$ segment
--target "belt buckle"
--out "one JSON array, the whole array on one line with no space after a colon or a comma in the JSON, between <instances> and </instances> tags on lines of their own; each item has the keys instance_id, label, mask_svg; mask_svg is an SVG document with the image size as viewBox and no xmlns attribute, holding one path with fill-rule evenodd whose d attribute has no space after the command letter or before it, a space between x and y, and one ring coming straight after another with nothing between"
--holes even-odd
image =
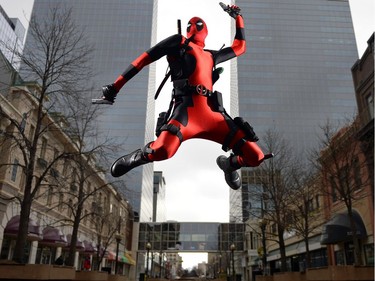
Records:
<instances>
[{"instance_id":1,"label":"belt buckle","mask_svg":"<svg viewBox=\"0 0 375 281\"><path fill-rule=\"evenodd\" d=\"M196 91L198 94L199 95L206 96L207 92L207 91L206 87L200 84L196 86Z\"/></svg>"}]
</instances>

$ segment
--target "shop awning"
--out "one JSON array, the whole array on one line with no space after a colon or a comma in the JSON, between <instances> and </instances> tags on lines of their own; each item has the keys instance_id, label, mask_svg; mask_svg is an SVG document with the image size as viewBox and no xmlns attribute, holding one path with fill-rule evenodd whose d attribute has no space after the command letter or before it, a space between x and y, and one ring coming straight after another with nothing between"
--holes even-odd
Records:
<instances>
[{"instance_id":1,"label":"shop awning","mask_svg":"<svg viewBox=\"0 0 375 281\"><path fill-rule=\"evenodd\" d=\"M134 260L129 254L125 253L126 254L120 253L118 255L118 262L126 263L131 265L135 265L135 261ZM115 261L116 259L116 253L112 251L108 251L108 254L107 259L110 261Z\"/></svg>"},{"instance_id":2,"label":"shop awning","mask_svg":"<svg viewBox=\"0 0 375 281\"><path fill-rule=\"evenodd\" d=\"M341 242L345 242L353 239L353 236L350 223L350 219L347 213L342 213L336 215L329 221L323 226L322 234L320 244L336 244ZM359 214L354 211L353 214L353 218L355 222L356 228L356 237L360 239L367 237L366 229L362 220Z\"/></svg>"},{"instance_id":3,"label":"shop awning","mask_svg":"<svg viewBox=\"0 0 375 281\"><path fill-rule=\"evenodd\" d=\"M95 246L94 245L92 242L85 240L83 242L85 250L83 251L86 253L93 253L97 252L97 247Z\"/></svg>"},{"instance_id":4,"label":"shop awning","mask_svg":"<svg viewBox=\"0 0 375 281\"><path fill-rule=\"evenodd\" d=\"M47 227L43 229L43 239L38 243L45 245L55 246L57 247L66 246L68 243L66 236L58 229L53 227Z\"/></svg>"},{"instance_id":5,"label":"shop awning","mask_svg":"<svg viewBox=\"0 0 375 281\"><path fill-rule=\"evenodd\" d=\"M18 234L19 225L20 221L20 216L16 215L9 220L4 230L4 235L11 236L17 236ZM33 220L29 218L28 230L27 237L30 240L41 240L42 236L40 232L40 228L38 224Z\"/></svg>"},{"instance_id":6,"label":"shop awning","mask_svg":"<svg viewBox=\"0 0 375 281\"><path fill-rule=\"evenodd\" d=\"M125 257L127 258L128 262L127 263L131 265L135 265L137 263L135 261L129 253L125 253Z\"/></svg>"}]
</instances>

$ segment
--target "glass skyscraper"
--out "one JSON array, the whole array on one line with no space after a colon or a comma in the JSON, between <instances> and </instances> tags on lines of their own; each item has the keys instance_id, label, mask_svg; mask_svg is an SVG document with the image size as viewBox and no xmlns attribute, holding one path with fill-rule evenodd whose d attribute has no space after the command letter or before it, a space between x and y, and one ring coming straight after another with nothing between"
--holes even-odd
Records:
<instances>
[{"instance_id":1,"label":"glass skyscraper","mask_svg":"<svg viewBox=\"0 0 375 281\"><path fill-rule=\"evenodd\" d=\"M354 32L348 0L253 0L249 1L239 0L235 3L241 7L245 20L247 43L247 53L238 59L237 73L238 77L238 98L239 114L252 124L257 134L261 137L268 129L277 128L297 151L302 151L314 147L317 143L317 135L320 126L328 119L333 121L342 120L346 117L352 117L355 112L355 99L350 69L358 57Z\"/></svg>"},{"instance_id":2,"label":"glass skyscraper","mask_svg":"<svg viewBox=\"0 0 375 281\"><path fill-rule=\"evenodd\" d=\"M16 60L14 55L13 50L17 52L22 52L23 46L23 42L25 35L25 29L19 19L15 18L9 18L1 6L0 7L0 51L11 64L14 69L19 70L20 62Z\"/></svg>"},{"instance_id":3,"label":"glass skyscraper","mask_svg":"<svg viewBox=\"0 0 375 281\"><path fill-rule=\"evenodd\" d=\"M92 58L92 63L97 74L89 83L94 83L98 91L97 96L101 97L101 87L114 81L134 59L154 44L156 25L155 21L157 5L152 0L128 0L124 1L118 0L63 0L59 1L49 0L35 0L32 16L44 17L54 4L71 8L75 24L83 27L95 49ZM141 72L128 84L121 90L113 106L104 105L104 114L100 117L99 124L101 130L105 132L106 136L111 137L121 144L121 151L119 157L137 149L153 139L154 127L154 102L153 98L155 86L155 79L154 70L155 66L151 66ZM152 216L153 178L153 164L148 164L133 170L121 178L124 182L120 188L132 205L135 211L139 213L141 221L148 221ZM91 103L91 97L88 97L87 103ZM26 39L26 50L29 39Z\"/></svg>"},{"instance_id":4,"label":"glass skyscraper","mask_svg":"<svg viewBox=\"0 0 375 281\"><path fill-rule=\"evenodd\" d=\"M262 138L267 130L272 129L279 131L297 153L301 153L317 146L320 127L328 120L335 122L355 115L355 97L350 68L358 57L352 20L348 0L236 0L236 4L241 8L245 21L247 45L247 52L232 65L232 81L239 82L231 90L233 99L231 105L231 112L236 112L252 124L260 140L259 144L262 145ZM231 202L239 200L238 194L232 192ZM232 208L231 215L236 211L242 212L237 208ZM231 203L231 208L236 205Z\"/></svg>"}]
</instances>

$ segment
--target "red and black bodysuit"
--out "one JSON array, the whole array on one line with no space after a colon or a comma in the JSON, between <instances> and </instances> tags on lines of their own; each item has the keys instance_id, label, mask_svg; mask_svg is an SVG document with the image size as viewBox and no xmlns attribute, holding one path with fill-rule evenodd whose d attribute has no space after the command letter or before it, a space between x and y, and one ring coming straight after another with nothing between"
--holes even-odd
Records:
<instances>
[{"instance_id":1,"label":"red and black bodysuit","mask_svg":"<svg viewBox=\"0 0 375 281\"><path fill-rule=\"evenodd\" d=\"M200 138L210 140L222 144L225 151L232 149L233 153L230 157L226 158L227 163L217 163L225 173L234 176L233 171L244 166L258 166L264 159L264 155L260 148L244 129L227 114L220 103L221 94L213 90L213 69L218 64L243 54L247 48L244 33L244 23L241 15L236 15L236 33L232 46L216 51L204 50L204 42L208 33L206 23L196 16L189 21L187 29L187 38L179 34L168 37L138 57L111 86L115 89L116 93L134 76L145 66L167 55L174 87L173 93L174 105L170 116L162 127L156 140L148 144L143 148L122 157L115 161L111 169L112 175L116 177L123 175L134 167L154 161L160 161L170 158L175 154L182 142L192 138ZM237 189L238 185L231 188Z\"/></svg>"}]
</instances>

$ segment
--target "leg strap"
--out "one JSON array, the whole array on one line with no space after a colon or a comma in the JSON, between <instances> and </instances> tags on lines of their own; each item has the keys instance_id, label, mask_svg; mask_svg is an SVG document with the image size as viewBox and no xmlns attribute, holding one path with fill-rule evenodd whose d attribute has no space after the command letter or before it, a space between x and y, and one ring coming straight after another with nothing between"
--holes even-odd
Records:
<instances>
[{"instance_id":1,"label":"leg strap","mask_svg":"<svg viewBox=\"0 0 375 281\"><path fill-rule=\"evenodd\" d=\"M160 129L160 131L167 131L174 135L176 135L179 139L181 143L183 141L183 137L181 132L180 131L180 127L177 126L173 124L164 124Z\"/></svg>"},{"instance_id":2,"label":"leg strap","mask_svg":"<svg viewBox=\"0 0 375 281\"><path fill-rule=\"evenodd\" d=\"M230 130L226 137L225 137L224 141L222 145L222 149L226 152L230 150L231 149L229 146L233 139L239 129L238 127L230 117L230 116L225 113L227 112L224 112L223 115L228 125Z\"/></svg>"},{"instance_id":3,"label":"leg strap","mask_svg":"<svg viewBox=\"0 0 375 281\"><path fill-rule=\"evenodd\" d=\"M235 155L242 155L242 151L241 150L242 146L246 143L246 140L242 138L238 140L234 145L232 149L232 151L233 151Z\"/></svg>"}]
</instances>

